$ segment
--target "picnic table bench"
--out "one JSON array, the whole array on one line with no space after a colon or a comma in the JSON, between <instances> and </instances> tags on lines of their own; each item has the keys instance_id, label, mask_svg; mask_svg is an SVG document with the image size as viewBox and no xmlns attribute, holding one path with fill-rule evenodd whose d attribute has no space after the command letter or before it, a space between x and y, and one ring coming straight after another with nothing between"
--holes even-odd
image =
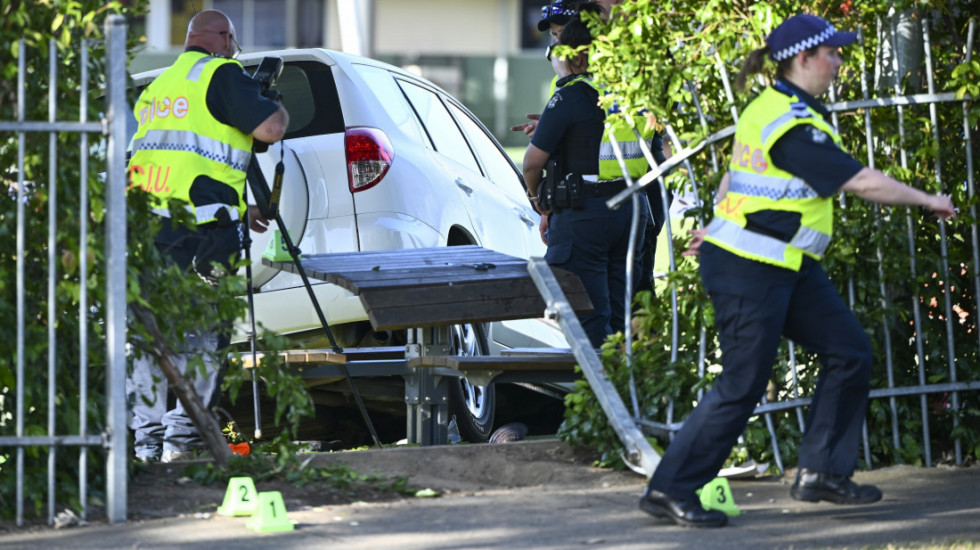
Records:
<instances>
[{"instance_id":1,"label":"picnic table bench","mask_svg":"<svg viewBox=\"0 0 980 550\"><path fill-rule=\"evenodd\" d=\"M375 331L407 329L408 339L400 360L394 360L386 374L402 375L405 379L409 442L427 445L445 443L448 420L448 397L447 378L465 376L480 386L495 381L565 381L574 379L575 360L571 353L520 353L503 356L459 356L452 348L450 329L453 325L539 317L545 313L546 304L528 272L528 261L476 246L447 247L303 255L300 262L308 277L334 284L358 296ZM555 269L555 275L572 308L579 313L592 311L592 305L578 278L565 270ZM314 363L320 357L308 355L315 350L297 350L292 360L318 370L304 372L304 376L328 374L339 367L328 362ZM343 350L344 358L332 358L346 364L352 375L363 375L356 359L357 347ZM262 260L269 265L294 274L298 271L293 263Z\"/></svg>"}]
</instances>

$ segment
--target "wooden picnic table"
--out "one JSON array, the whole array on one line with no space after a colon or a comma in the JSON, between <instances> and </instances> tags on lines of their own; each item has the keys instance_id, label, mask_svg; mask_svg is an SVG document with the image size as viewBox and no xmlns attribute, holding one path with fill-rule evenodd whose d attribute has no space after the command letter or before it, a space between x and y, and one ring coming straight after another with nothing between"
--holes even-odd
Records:
<instances>
[{"instance_id":1,"label":"wooden picnic table","mask_svg":"<svg viewBox=\"0 0 980 550\"><path fill-rule=\"evenodd\" d=\"M302 255L301 264L308 277L334 284L358 296L374 329L378 331L408 329L406 357L412 375L406 377L406 401L410 418L408 440L426 445L445 443L448 420L446 380L453 370L425 368L425 356L443 356L452 353L449 331L453 325L539 317L544 316L546 304L528 272L528 261L477 246L443 247ZM592 305L579 279L567 270L554 269L555 274L573 309L579 314L592 312ZM294 263L263 261L286 272L299 273ZM543 358L550 363L554 358Z\"/></svg>"},{"instance_id":2,"label":"wooden picnic table","mask_svg":"<svg viewBox=\"0 0 980 550\"><path fill-rule=\"evenodd\" d=\"M462 323L477 323L543 316L545 304L528 273L526 260L476 246L446 247L302 255L302 266L309 277L338 285L359 297L375 330L405 329ZM574 310L579 313L591 312L592 305L578 278L568 271L555 269L555 273ZM273 262L272 266L294 273L298 272L293 262Z\"/></svg>"}]
</instances>

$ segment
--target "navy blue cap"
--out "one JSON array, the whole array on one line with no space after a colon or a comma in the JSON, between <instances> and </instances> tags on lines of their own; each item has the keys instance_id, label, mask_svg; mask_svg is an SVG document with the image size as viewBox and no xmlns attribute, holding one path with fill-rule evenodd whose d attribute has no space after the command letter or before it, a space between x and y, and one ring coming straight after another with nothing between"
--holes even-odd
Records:
<instances>
[{"instance_id":1,"label":"navy blue cap","mask_svg":"<svg viewBox=\"0 0 980 550\"><path fill-rule=\"evenodd\" d=\"M541 7L541 19L537 25L538 30L543 32L548 30L552 23L559 25L566 25L574 15L578 14L576 7L578 1L568 1L559 0Z\"/></svg>"},{"instance_id":2,"label":"navy blue cap","mask_svg":"<svg viewBox=\"0 0 980 550\"><path fill-rule=\"evenodd\" d=\"M858 35L854 32L837 31L834 26L822 18L814 15L806 14L797 14L785 20L765 38L770 50L770 57L776 61L781 61L792 57L798 53L821 45L836 47L848 45L854 42Z\"/></svg>"}]
</instances>

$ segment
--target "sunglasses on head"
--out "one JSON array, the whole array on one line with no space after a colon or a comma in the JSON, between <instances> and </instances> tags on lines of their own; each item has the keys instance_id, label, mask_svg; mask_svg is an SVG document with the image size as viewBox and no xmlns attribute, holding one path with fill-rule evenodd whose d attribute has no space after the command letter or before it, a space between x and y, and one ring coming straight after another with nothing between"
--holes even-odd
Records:
<instances>
[{"instance_id":1,"label":"sunglasses on head","mask_svg":"<svg viewBox=\"0 0 980 550\"><path fill-rule=\"evenodd\" d=\"M573 16L579 13L577 9L570 8L565 6L564 2L558 1L541 7L541 18L545 19L551 16L562 15Z\"/></svg>"}]
</instances>

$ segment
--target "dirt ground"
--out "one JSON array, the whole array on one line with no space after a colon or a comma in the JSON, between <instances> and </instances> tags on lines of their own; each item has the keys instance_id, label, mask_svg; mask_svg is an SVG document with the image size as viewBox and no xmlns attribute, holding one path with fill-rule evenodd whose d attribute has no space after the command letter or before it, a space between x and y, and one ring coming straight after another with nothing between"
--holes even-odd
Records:
<instances>
[{"instance_id":1,"label":"dirt ground","mask_svg":"<svg viewBox=\"0 0 980 550\"><path fill-rule=\"evenodd\" d=\"M168 465L158 464L139 467L130 481L127 506L128 517L133 520L206 515L213 514L224 498L227 488L225 483L219 482L203 485L191 479L184 470L190 463L178 465ZM403 494L385 489L377 489L369 485L339 488L321 482L300 486L279 479L256 482L256 491L280 491L287 510L304 510L326 505L348 504L356 501L375 502L407 498Z\"/></svg>"},{"instance_id":2,"label":"dirt ground","mask_svg":"<svg viewBox=\"0 0 980 550\"><path fill-rule=\"evenodd\" d=\"M300 486L282 480L256 481L256 491L280 491L287 510L307 510L328 505L349 504L355 502L381 502L414 499L416 490L430 490L440 494L502 488L522 487L545 483L593 482L602 479L620 479L624 482L636 482L640 477L631 473L591 467L596 457L588 449L574 448L554 440L543 440L512 444L468 444L431 448L402 447L331 453L309 453L309 466L326 466L343 462L355 472L370 476L372 481L339 488L323 482ZM129 484L128 515L131 520L212 515L224 499L227 485L219 481L206 486L192 480L185 468L204 461L175 464L138 465ZM392 483L403 479L411 490L408 494L392 489Z\"/></svg>"}]
</instances>

